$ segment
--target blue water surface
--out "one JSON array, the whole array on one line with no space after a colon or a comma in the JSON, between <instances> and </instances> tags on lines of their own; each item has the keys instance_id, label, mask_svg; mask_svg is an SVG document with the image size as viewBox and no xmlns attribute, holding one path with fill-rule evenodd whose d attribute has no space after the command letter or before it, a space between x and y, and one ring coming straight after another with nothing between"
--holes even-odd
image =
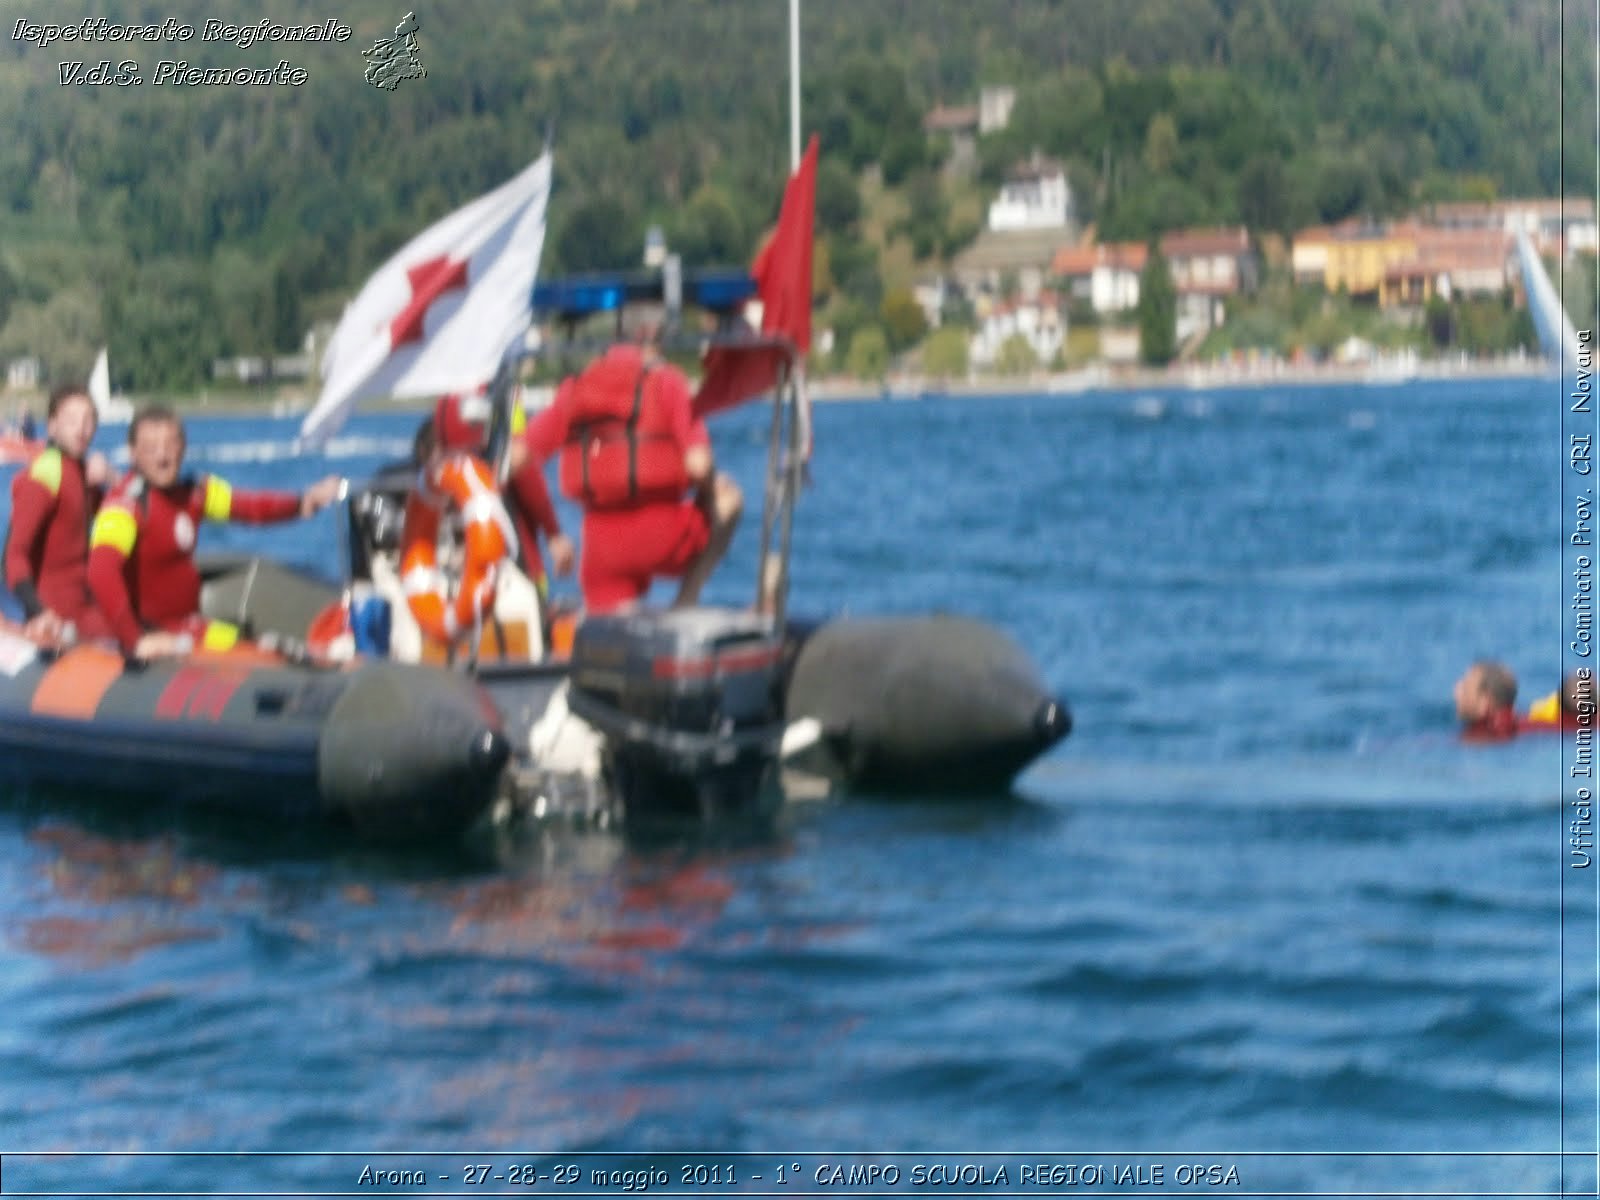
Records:
<instances>
[{"instance_id":1,"label":"blue water surface","mask_svg":"<svg viewBox=\"0 0 1600 1200\"><path fill-rule=\"evenodd\" d=\"M622 1152L1208 1152L1384 1152L1274 1168L1299 1187L1438 1188L1551 1189L1550 1163L1514 1157L1561 1146L1564 1090L1594 1089L1587 1051L1563 1063L1563 1014L1595 1009L1594 971L1563 962L1563 891L1593 880L1565 869L1563 748L1555 738L1470 748L1455 740L1450 685L1476 656L1507 660L1532 698L1559 678L1565 623L1562 397L1553 381L1491 381L821 404L812 479L795 529L795 612L955 611L990 619L1017 637L1074 707L1076 730L1007 796L964 802L856 798L790 803L771 834L632 845L606 832L571 832L407 856L165 821L33 795L0 803L0 1153L53 1150ZM381 412L357 418L322 460L291 457L292 421L229 416L190 422L191 462L240 486L300 486L330 469L358 476L407 451L415 417ZM335 568L338 526L326 516L276 529L205 528L207 549L259 549L322 571ZM83 1190L207 1188L206 1161L75 1160ZM719 456L758 501L767 415L745 411L713 425ZM708 599L745 604L753 592L758 524L752 511ZM253 1161L260 1190L339 1191L323 1165L285 1155ZM1504 1151L1435 1169L1405 1156Z\"/></svg>"}]
</instances>

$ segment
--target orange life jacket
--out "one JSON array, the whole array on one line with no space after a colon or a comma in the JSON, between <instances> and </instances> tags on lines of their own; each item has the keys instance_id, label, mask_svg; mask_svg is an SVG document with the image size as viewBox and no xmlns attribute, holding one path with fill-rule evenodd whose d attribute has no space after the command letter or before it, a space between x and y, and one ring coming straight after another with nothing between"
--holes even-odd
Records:
<instances>
[{"instance_id":1,"label":"orange life jacket","mask_svg":"<svg viewBox=\"0 0 1600 1200\"><path fill-rule=\"evenodd\" d=\"M559 482L563 494L590 510L628 508L647 503L679 500L690 485L684 462L684 448L678 443L655 390L649 386L653 369L629 357L606 355L591 365L574 380L573 412L559 462Z\"/></svg>"},{"instance_id":2,"label":"orange life jacket","mask_svg":"<svg viewBox=\"0 0 1600 1200\"><path fill-rule=\"evenodd\" d=\"M437 495L429 497L416 491L408 498L402 543L400 572L409 608L424 634L447 645L472 632L493 612L499 569L515 544L515 534L488 467L471 455L455 454L446 459L429 483ZM460 512L465 529L465 556L459 585L453 597L437 561L437 538L445 504Z\"/></svg>"}]
</instances>

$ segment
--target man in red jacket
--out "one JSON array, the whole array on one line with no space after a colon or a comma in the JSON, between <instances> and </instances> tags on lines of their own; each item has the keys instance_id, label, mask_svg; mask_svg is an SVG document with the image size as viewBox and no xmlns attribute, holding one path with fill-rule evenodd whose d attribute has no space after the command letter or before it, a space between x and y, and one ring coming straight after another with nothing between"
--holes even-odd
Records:
<instances>
[{"instance_id":1,"label":"man in red jacket","mask_svg":"<svg viewBox=\"0 0 1600 1200\"><path fill-rule=\"evenodd\" d=\"M541 464L558 451L561 492L584 506L579 576L585 607L591 612L613 611L642 599L656 576L682 579L675 606L692 605L731 541L743 505L739 487L729 476L715 472L710 440L703 422L692 414L692 393L683 373L660 357L655 328L646 328L638 345L615 345L581 373L562 382L551 404L530 421L526 439L531 457Z\"/></svg>"},{"instance_id":2,"label":"man in red jacket","mask_svg":"<svg viewBox=\"0 0 1600 1200\"><path fill-rule=\"evenodd\" d=\"M104 455L87 453L98 425L95 404L81 386L63 386L52 392L47 412L47 445L12 482L12 516L4 553L5 583L22 604L27 620L25 634L42 645L108 635L109 631L92 605L87 579L90 523L100 501L109 470Z\"/></svg>"},{"instance_id":3,"label":"man in red jacket","mask_svg":"<svg viewBox=\"0 0 1600 1200\"><path fill-rule=\"evenodd\" d=\"M199 613L201 580L192 558L200 521L278 522L311 515L336 500L341 480L330 475L299 494L280 492L235 492L223 479L208 475L180 475L186 440L180 419L169 409L153 406L138 413L128 430L133 472L111 491L96 517L90 539L88 581L95 600L124 651L142 659L183 654L194 646L224 650L238 641L239 629L225 622L207 620Z\"/></svg>"}]
</instances>

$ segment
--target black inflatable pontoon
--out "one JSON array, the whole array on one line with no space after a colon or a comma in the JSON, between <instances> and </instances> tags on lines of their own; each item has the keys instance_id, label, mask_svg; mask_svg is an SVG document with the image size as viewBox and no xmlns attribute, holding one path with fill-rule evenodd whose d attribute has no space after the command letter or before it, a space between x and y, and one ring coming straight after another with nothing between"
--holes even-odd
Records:
<instances>
[{"instance_id":1,"label":"black inflatable pontoon","mask_svg":"<svg viewBox=\"0 0 1600 1200\"><path fill-rule=\"evenodd\" d=\"M140 665L100 646L78 646L50 659L13 632L0 632L0 779L12 785L69 789L98 796L157 799L252 815L277 822L314 820L343 825L375 840L407 840L459 833L485 810L496 793L511 748L492 703L473 681L450 673L383 662L363 662L346 671L289 665L258 653L195 654L191 658Z\"/></svg>"}]
</instances>

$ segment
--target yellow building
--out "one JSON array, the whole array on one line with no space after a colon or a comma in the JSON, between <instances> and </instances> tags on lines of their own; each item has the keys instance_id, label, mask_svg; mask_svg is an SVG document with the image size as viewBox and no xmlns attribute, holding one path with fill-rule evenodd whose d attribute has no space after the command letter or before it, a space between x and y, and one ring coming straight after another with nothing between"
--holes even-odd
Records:
<instances>
[{"instance_id":1,"label":"yellow building","mask_svg":"<svg viewBox=\"0 0 1600 1200\"><path fill-rule=\"evenodd\" d=\"M1331 292L1344 288L1351 297L1378 297L1384 287L1385 277L1393 266L1415 261L1417 257L1417 240L1413 228L1396 226L1386 230L1367 230L1335 238L1327 242L1324 275L1325 287Z\"/></svg>"}]
</instances>

